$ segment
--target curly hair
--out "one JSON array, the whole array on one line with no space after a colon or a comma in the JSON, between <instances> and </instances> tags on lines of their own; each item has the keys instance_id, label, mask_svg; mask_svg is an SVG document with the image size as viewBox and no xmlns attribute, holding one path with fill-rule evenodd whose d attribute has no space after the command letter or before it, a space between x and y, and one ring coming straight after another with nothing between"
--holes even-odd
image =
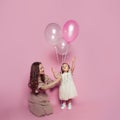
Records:
<instances>
[{"instance_id":1,"label":"curly hair","mask_svg":"<svg viewBox=\"0 0 120 120\"><path fill-rule=\"evenodd\" d=\"M31 66L30 76L30 80L28 84L28 85L31 89L33 94L37 94L35 91L37 90L39 82L38 84L38 80L39 76L44 83L44 78L45 80L44 75L40 75L39 69L39 65L43 63L39 62L34 62Z\"/></svg>"}]
</instances>

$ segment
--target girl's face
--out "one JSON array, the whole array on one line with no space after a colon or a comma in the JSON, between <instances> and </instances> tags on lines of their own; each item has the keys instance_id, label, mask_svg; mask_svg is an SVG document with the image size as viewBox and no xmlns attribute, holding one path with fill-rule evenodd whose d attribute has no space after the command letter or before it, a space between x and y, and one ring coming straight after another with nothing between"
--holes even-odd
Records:
<instances>
[{"instance_id":1,"label":"girl's face","mask_svg":"<svg viewBox=\"0 0 120 120\"><path fill-rule=\"evenodd\" d=\"M62 69L64 72L68 72L69 68L68 64L64 64L62 65Z\"/></svg>"},{"instance_id":2,"label":"girl's face","mask_svg":"<svg viewBox=\"0 0 120 120\"><path fill-rule=\"evenodd\" d=\"M44 68L42 64L39 65L39 70L40 74L44 74Z\"/></svg>"}]
</instances>

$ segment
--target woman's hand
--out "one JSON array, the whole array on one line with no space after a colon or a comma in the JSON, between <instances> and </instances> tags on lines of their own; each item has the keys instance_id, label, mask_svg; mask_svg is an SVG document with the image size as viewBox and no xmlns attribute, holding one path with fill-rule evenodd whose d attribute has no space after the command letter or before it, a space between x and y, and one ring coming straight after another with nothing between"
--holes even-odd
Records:
<instances>
[{"instance_id":1,"label":"woman's hand","mask_svg":"<svg viewBox=\"0 0 120 120\"><path fill-rule=\"evenodd\" d=\"M51 70L54 74L54 69L52 68L51 69Z\"/></svg>"},{"instance_id":2,"label":"woman's hand","mask_svg":"<svg viewBox=\"0 0 120 120\"><path fill-rule=\"evenodd\" d=\"M56 79L61 79L59 73L56 73L52 67L51 70L53 74Z\"/></svg>"},{"instance_id":3,"label":"woman's hand","mask_svg":"<svg viewBox=\"0 0 120 120\"><path fill-rule=\"evenodd\" d=\"M56 76L56 79L60 79L61 81L61 77L62 78L60 73L59 72Z\"/></svg>"}]
</instances>

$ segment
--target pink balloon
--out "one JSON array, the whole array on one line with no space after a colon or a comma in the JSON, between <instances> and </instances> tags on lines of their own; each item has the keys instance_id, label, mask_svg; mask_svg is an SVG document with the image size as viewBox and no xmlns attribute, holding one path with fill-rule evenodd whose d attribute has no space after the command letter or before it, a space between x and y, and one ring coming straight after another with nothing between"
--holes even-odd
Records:
<instances>
[{"instance_id":1,"label":"pink balloon","mask_svg":"<svg viewBox=\"0 0 120 120\"><path fill-rule=\"evenodd\" d=\"M73 39L74 41L77 36L78 36L79 32L79 27L76 21L72 20L70 20L66 22L63 27L63 38L69 43L73 41Z\"/></svg>"}]
</instances>

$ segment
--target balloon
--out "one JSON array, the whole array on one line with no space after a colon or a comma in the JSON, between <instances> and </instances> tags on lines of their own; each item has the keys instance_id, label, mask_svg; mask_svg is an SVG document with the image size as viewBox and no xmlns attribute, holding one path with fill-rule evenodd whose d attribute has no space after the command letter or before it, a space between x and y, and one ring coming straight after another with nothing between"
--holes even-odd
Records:
<instances>
[{"instance_id":1,"label":"balloon","mask_svg":"<svg viewBox=\"0 0 120 120\"><path fill-rule=\"evenodd\" d=\"M61 29L59 25L55 23L51 23L49 24L48 24L45 30L45 37L48 42L52 45L54 46L58 43L59 39L61 36Z\"/></svg>"},{"instance_id":2,"label":"balloon","mask_svg":"<svg viewBox=\"0 0 120 120\"><path fill-rule=\"evenodd\" d=\"M74 41L77 36L78 36L79 32L79 27L76 21L72 20L70 20L66 22L63 27L63 38L69 43L73 41L73 39Z\"/></svg>"},{"instance_id":3,"label":"balloon","mask_svg":"<svg viewBox=\"0 0 120 120\"><path fill-rule=\"evenodd\" d=\"M62 37L56 46L57 52L59 55L67 55L67 54L69 51L69 45Z\"/></svg>"}]
</instances>

